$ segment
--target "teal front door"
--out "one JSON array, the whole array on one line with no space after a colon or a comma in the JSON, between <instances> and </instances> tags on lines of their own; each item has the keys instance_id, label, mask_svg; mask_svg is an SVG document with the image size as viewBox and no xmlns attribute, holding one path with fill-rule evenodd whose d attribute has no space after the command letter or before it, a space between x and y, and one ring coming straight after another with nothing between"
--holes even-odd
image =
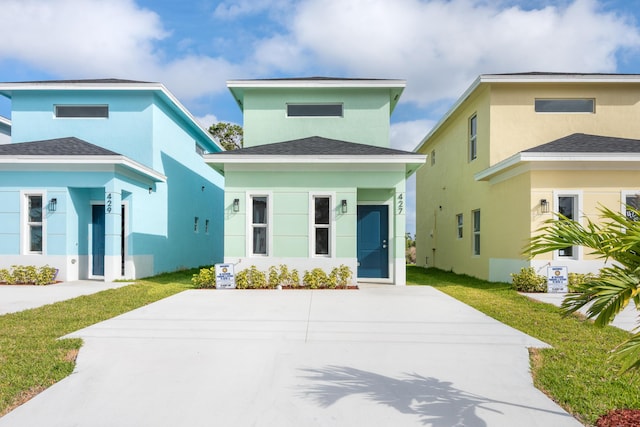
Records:
<instances>
[{"instance_id":1,"label":"teal front door","mask_svg":"<svg viewBox=\"0 0 640 427\"><path fill-rule=\"evenodd\" d=\"M92 205L92 251L91 274L94 276L104 276L105 243L105 205Z\"/></svg>"},{"instance_id":2,"label":"teal front door","mask_svg":"<svg viewBox=\"0 0 640 427\"><path fill-rule=\"evenodd\" d=\"M357 208L357 247L358 269L357 274L358 278L389 278L389 213L387 205L359 205Z\"/></svg>"}]
</instances>

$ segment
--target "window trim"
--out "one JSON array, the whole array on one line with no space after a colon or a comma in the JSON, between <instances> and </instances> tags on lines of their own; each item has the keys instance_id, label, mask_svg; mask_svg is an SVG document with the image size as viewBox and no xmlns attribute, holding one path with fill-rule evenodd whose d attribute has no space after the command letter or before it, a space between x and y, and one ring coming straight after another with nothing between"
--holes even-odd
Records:
<instances>
[{"instance_id":1,"label":"window trim","mask_svg":"<svg viewBox=\"0 0 640 427\"><path fill-rule=\"evenodd\" d=\"M469 163L477 159L477 138L478 124L477 113L474 113L469 117L468 122L468 157ZM473 123L475 123L475 133L471 133L474 131Z\"/></svg>"},{"instance_id":2,"label":"window trim","mask_svg":"<svg viewBox=\"0 0 640 427\"><path fill-rule=\"evenodd\" d=\"M45 190L40 190L35 189L27 191L20 191L21 203L21 212L20 216L21 226L21 254L26 255L46 255L47 251L47 220L47 194ZM41 222L31 222L28 217L29 213L29 196L40 196L42 200L42 207ZM33 224L40 224L42 231L42 246L41 251L31 251L30 247L31 237L30 229Z\"/></svg>"},{"instance_id":3,"label":"window trim","mask_svg":"<svg viewBox=\"0 0 640 427\"><path fill-rule=\"evenodd\" d=\"M596 98L534 98L534 112L537 114L595 114L596 110ZM538 111L537 105L538 101L592 101L592 106L591 111Z\"/></svg>"},{"instance_id":4,"label":"window trim","mask_svg":"<svg viewBox=\"0 0 640 427\"><path fill-rule=\"evenodd\" d=\"M53 107L53 114L55 119L103 119L101 120L110 118L110 113L109 104L55 104ZM59 107L75 108L74 107L80 108L102 107L106 108L106 116L60 116L58 112Z\"/></svg>"},{"instance_id":5,"label":"window trim","mask_svg":"<svg viewBox=\"0 0 640 427\"><path fill-rule=\"evenodd\" d=\"M336 208L335 204L336 198L335 192L309 192L309 222L309 251L310 257L319 258L335 258L336 248L335 242L336 216ZM315 223L315 199L319 197L322 198L329 198L329 224L320 228L329 228L329 243L328 254L316 254L315 235L316 228L318 228Z\"/></svg>"},{"instance_id":6,"label":"window trim","mask_svg":"<svg viewBox=\"0 0 640 427\"><path fill-rule=\"evenodd\" d=\"M473 257L481 255L481 224L482 220L481 213L481 209L475 209L471 211L472 221L472 253ZM476 252L476 238L478 241L478 247ZM478 220L476 224L476 211L478 214Z\"/></svg>"},{"instance_id":7,"label":"window trim","mask_svg":"<svg viewBox=\"0 0 640 427\"><path fill-rule=\"evenodd\" d=\"M553 190L553 198L554 204L553 215L555 219L558 219L559 207L559 197L574 197L574 207L576 211L574 220L581 224L583 223L582 219L583 205L583 194L582 190L566 189L568 190ZM558 250L553 252L553 260L578 260L582 259L582 246L573 246L572 255L570 256L561 256Z\"/></svg>"},{"instance_id":8,"label":"window trim","mask_svg":"<svg viewBox=\"0 0 640 427\"><path fill-rule=\"evenodd\" d=\"M285 114L287 118L344 118L344 102L287 102L285 109ZM332 115L308 115L310 114L302 115L291 115L289 109L290 106L310 106L308 107L317 106L340 106L340 114L338 115L330 114Z\"/></svg>"},{"instance_id":9,"label":"window trim","mask_svg":"<svg viewBox=\"0 0 640 427\"><path fill-rule=\"evenodd\" d=\"M457 239L459 240L463 239L464 235L463 226L464 228L464 218L463 213L458 213L460 214L456 214L456 231Z\"/></svg>"},{"instance_id":10,"label":"window trim","mask_svg":"<svg viewBox=\"0 0 640 427\"><path fill-rule=\"evenodd\" d=\"M245 253L247 257L267 257L272 256L273 238L273 193L269 191L252 190L246 192L245 201L245 205L246 241L245 239L246 248ZM265 229L266 227L266 237L267 241L266 248L266 254L257 254L253 253L253 231L254 227L253 220L253 197L267 197L267 211Z\"/></svg>"}]
</instances>

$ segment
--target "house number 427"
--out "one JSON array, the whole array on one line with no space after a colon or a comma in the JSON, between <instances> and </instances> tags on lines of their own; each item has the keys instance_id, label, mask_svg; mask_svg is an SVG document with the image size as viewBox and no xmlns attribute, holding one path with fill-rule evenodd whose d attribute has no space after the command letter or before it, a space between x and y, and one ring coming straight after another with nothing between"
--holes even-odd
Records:
<instances>
[{"instance_id":1,"label":"house number 427","mask_svg":"<svg viewBox=\"0 0 640 427\"><path fill-rule=\"evenodd\" d=\"M397 196L397 212L398 214L402 214L404 212L405 204L405 200L404 193L399 193Z\"/></svg>"}]
</instances>

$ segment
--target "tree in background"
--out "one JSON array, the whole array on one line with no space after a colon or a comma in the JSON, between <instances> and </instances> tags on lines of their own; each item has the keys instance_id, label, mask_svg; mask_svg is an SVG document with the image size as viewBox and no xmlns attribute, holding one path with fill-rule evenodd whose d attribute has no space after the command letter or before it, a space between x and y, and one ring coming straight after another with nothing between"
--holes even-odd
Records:
<instances>
[{"instance_id":1,"label":"tree in background","mask_svg":"<svg viewBox=\"0 0 640 427\"><path fill-rule=\"evenodd\" d=\"M243 147L243 128L239 125L226 122L219 122L211 126L210 126L208 130L223 147L226 150L235 150Z\"/></svg>"},{"instance_id":2,"label":"tree in background","mask_svg":"<svg viewBox=\"0 0 640 427\"><path fill-rule=\"evenodd\" d=\"M604 207L600 208L600 222L596 223L587 218L585 227L576 221L558 214L556 218L546 221L544 226L538 230L539 234L533 238L525 251L532 256L573 246L580 246L591 249L591 253L607 261L612 261L611 266L601 269L600 274L588 278L585 283L577 286L577 293L566 295L561 307L563 314L568 315L585 307L588 318L593 319L596 325L603 326L609 324L631 301L637 310L640 309L640 222L634 218L640 218L640 212L628 206L627 215L612 211ZM628 340L618 346L613 352L614 359L620 363L622 370L640 372L640 333L636 328L636 333Z\"/></svg>"},{"instance_id":3,"label":"tree in background","mask_svg":"<svg viewBox=\"0 0 640 427\"><path fill-rule=\"evenodd\" d=\"M410 233L407 232L405 235L405 239L406 243L405 250L406 264L416 264L416 245L415 236L412 237Z\"/></svg>"}]
</instances>

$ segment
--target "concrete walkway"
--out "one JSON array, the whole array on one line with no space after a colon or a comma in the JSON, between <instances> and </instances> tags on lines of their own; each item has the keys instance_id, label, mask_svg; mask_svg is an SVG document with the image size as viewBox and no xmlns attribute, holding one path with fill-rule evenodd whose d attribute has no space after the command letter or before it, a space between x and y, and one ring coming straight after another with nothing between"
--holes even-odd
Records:
<instances>
[{"instance_id":1,"label":"concrete walkway","mask_svg":"<svg viewBox=\"0 0 640 427\"><path fill-rule=\"evenodd\" d=\"M107 282L83 280L79 281L67 282L44 286L20 285L0 285L0 315L17 312L81 296L99 292L103 290L125 286L131 283L121 282Z\"/></svg>"},{"instance_id":2,"label":"concrete walkway","mask_svg":"<svg viewBox=\"0 0 640 427\"><path fill-rule=\"evenodd\" d=\"M617 315L611 325L627 331L632 331L639 326L639 318L638 320L639 312L635 308L631 302L622 312ZM523 295L535 300L555 305L559 307L567 294L561 293L523 293ZM586 309L580 310L583 314L586 313Z\"/></svg>"},{"instance_id":3,"label":"concrete walkway","mask_svg":"<svg viewBox=\"0 0 640 427\"><path fill-rule=\"evenodd\" d=\"M187 291L71 334L85 340L73 374L0 419L0 427L65 426L424 426L440 427L533 426L575 427L581 425L532 385L527 347L544 347L543 343L494 320L432 288L377 286L354 291Z\"/></svg>"}]
</instances>

